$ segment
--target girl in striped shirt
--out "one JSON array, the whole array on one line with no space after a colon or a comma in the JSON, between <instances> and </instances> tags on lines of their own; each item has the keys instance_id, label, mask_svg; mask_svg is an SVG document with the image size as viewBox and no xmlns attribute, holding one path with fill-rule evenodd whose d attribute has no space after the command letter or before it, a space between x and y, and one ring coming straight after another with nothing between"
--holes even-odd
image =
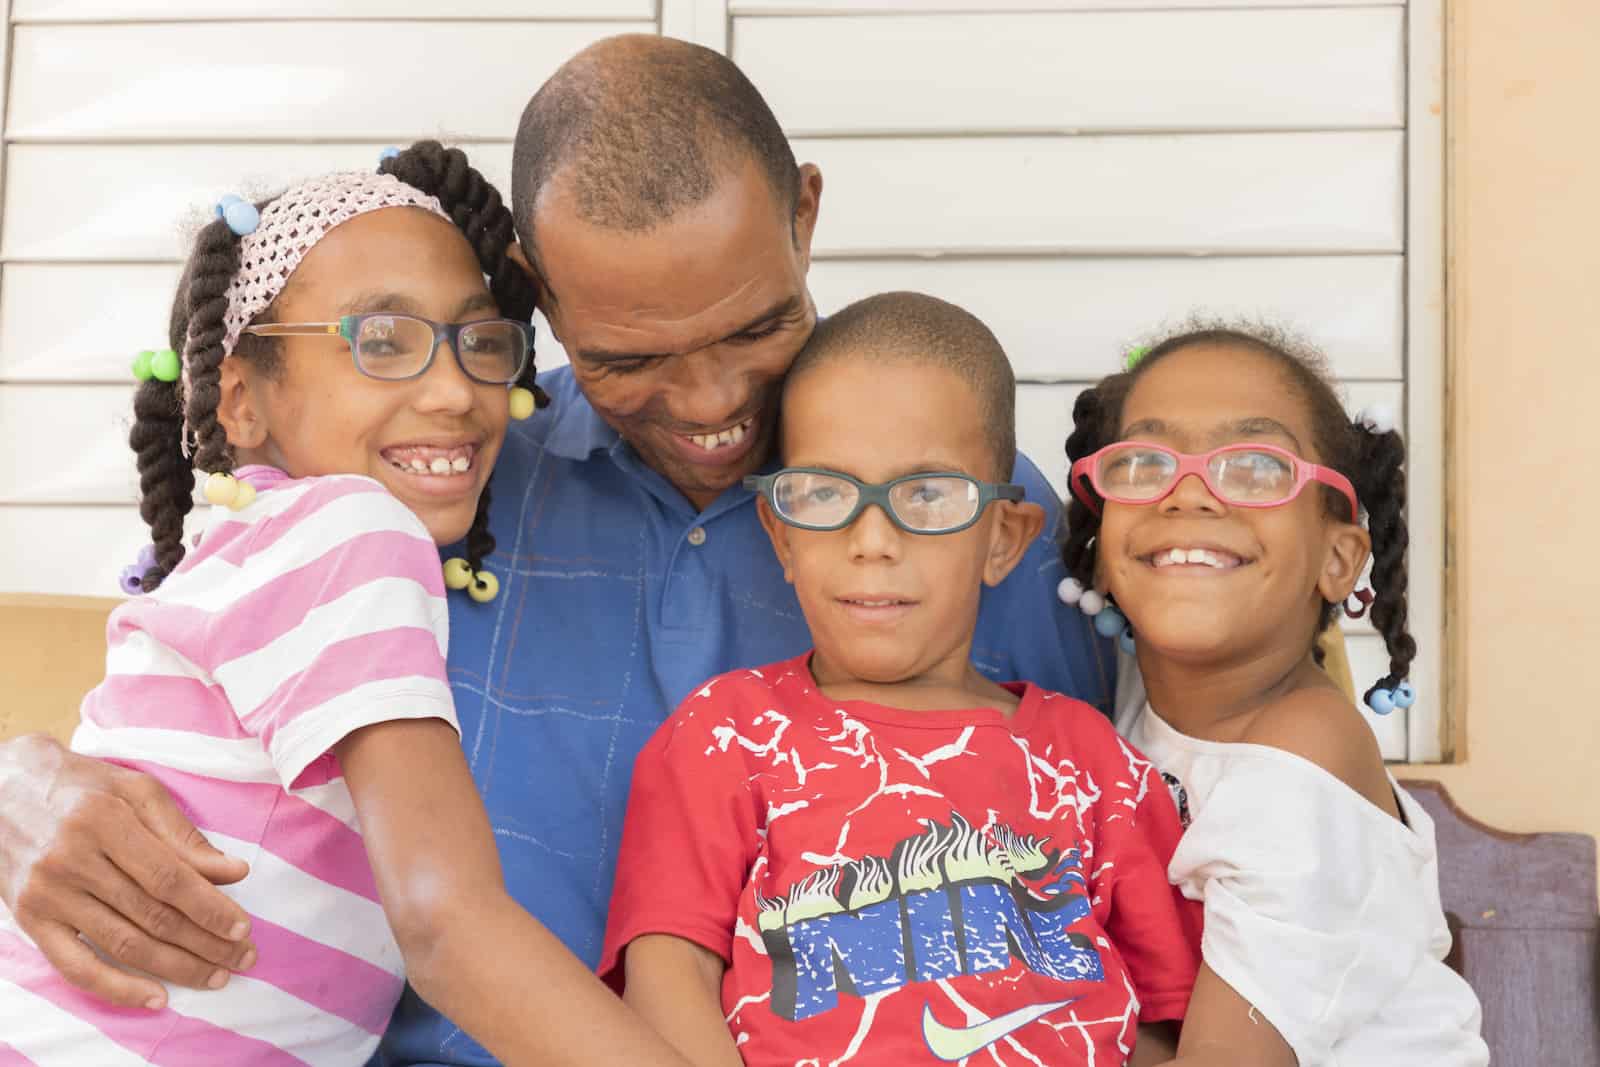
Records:
<instances>
[{"instance_id":1,"label":"girl in striped shirt","mask_svg":"<svg viewBox=\"0 0 1600 1067\"><path fill-rule=\"evenodd\" d=\"M533 411L532 280L513 260L510 212L460 153L427 141L384 161L380 173L328 174L256 206L231 197L198 236L173 304L169 353L140 355L132 439L153 546L125 582L143 592L110 616L106 680L86 698L73 748L155 775L217 847L249 864L250 875L226 890L250 913L255 963L218 990L168 989L140 1011L109 1007L70 986L0 908L0 1065L360 1067L372 1053L406 980L507 1064L682 1063L504 890L493 836L460 746L446 670L447 586L487 602L498 585L485 569L489 475L509 420ZM192 550L181 541L199 468L212 513ZM42 946L65 968L90 948L65 932ZM440 568L438 547L465 539L466 553Z\"/></svg>"}]
</instances>

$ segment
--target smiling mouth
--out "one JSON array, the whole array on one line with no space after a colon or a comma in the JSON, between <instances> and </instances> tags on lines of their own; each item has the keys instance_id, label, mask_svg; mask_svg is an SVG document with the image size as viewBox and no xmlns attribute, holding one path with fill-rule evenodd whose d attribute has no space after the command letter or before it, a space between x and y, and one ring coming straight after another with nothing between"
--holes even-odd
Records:
<instances>
[{"instance_id":1,"label":"smiling mouth","mask_svg":"<svg viewBox=\"0 0 1600 1067\"><path fill-rule=\"evenodd\" d=\"M1251 561L1224 550L1208 548L1191 548L1175 547L1139 557L1141 561L1159 570L1178 568L1188 571L1213 571L1224 572L1247 565Z\"/></svg>"},{"instance_id":2,"label":"smiling mouth","mask_svg":"<svg viewBox=\"0 0 1600 1067\"><path fill-rule=\"evenodd\" d=\"M416 445L391 447L379 451L382 458L397 470L411 475L429 477L452 477L469 473L473 468L478 448L474 443L450 447L441 447Z\"/></svg>"},{"instance_id":3,"label":"smiling mouth","mask_svg":"<svg viewBox=\"0 0 1600 1067\"><path fill-rule=\"evenodd\" d=\"M742 443L753 427L756 417L752 416L734 426L715 433L703 434L677 435L704 451L711 454L721 449L734 447Z\"/></svg>"}]
</instances>

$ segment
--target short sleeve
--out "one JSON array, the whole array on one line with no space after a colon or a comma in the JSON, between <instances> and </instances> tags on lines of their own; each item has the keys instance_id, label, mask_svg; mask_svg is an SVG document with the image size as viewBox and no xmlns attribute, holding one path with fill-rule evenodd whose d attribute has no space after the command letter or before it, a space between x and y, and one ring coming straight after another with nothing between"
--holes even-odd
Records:
<instances>
[{"instance_id":1,"label":"short sleeve","mask_svg":"<svg viewBox=\"0 0 1600 1067\"><path fill-rule=\"evenodd\" d=\"M1024 487L1027 501L1039 504L1045 511L1045 527L1010 574L997 586L983 591L972 653L976 665L989 677L1002 681L1026 679L1047 690L1069 694L1110 716L1114 702L1118 668L1115 642L1098 636L1090 619L1075 607L1060 602L1056 588L1067 573L1059 555L1063 511L1052 485L1027 457L1018 453L1013 480Z\"/></svg>"},{"instance_id":2,"label":"short sleeve","mask_svg":"<svg viewBox=\"0 0 1600 1067\"><path fill-rule=\"evenodd\" d=\"M1183 832L1175 805L1158 772L1140 754L1118 738L1115 743L1127 764L1102 775L1103 793L1094 864L1097 873L1096 892L1110 899L1106 930L1128 970L1140 1005L1140 1021L1182 1020L1200 967L1200 909L1168 882L1168 865Z\"/></svg>"},{"instance_id":3,"label":"short sleeve","mask_svg":"<svg viewBox=\"0 0 1600 1067\"><path fill-rule=\"evenodd\" d=\"M239 557L229 561L237 567L206 635L205 657L245 731L261 739L283 787L292 788L308 768L348 734L365 726L396 719L441 718L457 728L447 675L448 613L437 548L419 518L373 480L350 476L311 479L275 493L296 494L275 514L260 520Z\"/></svg>"},{"instance_id":4,"label":"short sleeve","mask_svg":"<svg viewBox=\"0 0 1600 1067\"><path fill-rule=\"evenodd\" d=\"M1371 1019L1406 983L1427 954L1434 924L1422 879L1432 847L1320 768L1288 753L1234 760L1205 799L1172 860L1171 877L1189 897L1204 900L1203 957L1213 971L1273 1023L1304 1065L1326 1063L1336 1042Z\"/></svg>"},{"instance_id":5,"label":"short sleeve","mask_svg":"<svg viewBox=\"0 0 1600 1067\"><path fill-rule=\"evenodd\" d=\"M636 760L599 973L621 989L623 952L631 941L646 934L669 934L692 942L730 961L740 898L759 849L759 806L741 750L732 742L734 718L723 695L728 679L689 698L642 749Z\"/></svg>"}]
</instances>

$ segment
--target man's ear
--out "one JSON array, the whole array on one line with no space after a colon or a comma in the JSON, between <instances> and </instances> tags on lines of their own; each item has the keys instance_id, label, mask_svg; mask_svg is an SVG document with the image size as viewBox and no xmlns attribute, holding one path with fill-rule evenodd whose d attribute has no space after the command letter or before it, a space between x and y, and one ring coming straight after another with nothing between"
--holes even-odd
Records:
<instances>
[{"instance_id":1,"label":"man's ear","mask_svg":"<svg viewBox=\"0 0 1600 1067\"><path fill-rule=\"evenodd\" d=\"M1343 604L1352 593L1371 553L1371 539L1367 530L1353 523L1330 523L1322 568L1318 578L1317 588L1323 599L1331 603Z\"/></svg>"},{"instance_id":2,"label":"man's ear","mask_svg":"<svg viewBox=\"0 0 1600 1067\"><path fill-rule=\"evenodd\" d=\"M823 188L823 178L819 166L809 163L799 166L799 185L793 224L795 243L801 257L803 268L808 270L810 266L812 243L820 211L820 204Z\"/></svg>"},{"instance_id":3,"label":"man's ear","mask_svg":"<svg viewBox=\"0 0 1600 1067\"><path fill-rule=\"evenodd\" d=\"M983 573L983 582L989 586L996 586L1011 572L1043 529L1046 514L1041 506L1033 502L995 501L989 505L992 512L989 546Z\"/></svg>"},{"instance_id":4,"label":"man's ear","mask_svg":"<svg viewBox=\"0 0 1600 1067\"><path fill-rule=\"evenodd\" d=\"M255 394L257 372L247 366L236 356L227 356L219 367L219 399L216 412L219 424L224 428L228 442L234 449L257 449L266 442L269 426Z\"/></svg>"},{"instance_id":5,"label":"man's ear","mask_svg":"<svg viewBox=\"0 0 1600 1067\"><path fill-rule=\"evenodd\" d=\"M790 527L775 515L764 496L759 496L757 500L758 517L769 538L782 568L786 582L793 584L791 565L792 555L788 541Z\"/></svg>"}]
</instances>

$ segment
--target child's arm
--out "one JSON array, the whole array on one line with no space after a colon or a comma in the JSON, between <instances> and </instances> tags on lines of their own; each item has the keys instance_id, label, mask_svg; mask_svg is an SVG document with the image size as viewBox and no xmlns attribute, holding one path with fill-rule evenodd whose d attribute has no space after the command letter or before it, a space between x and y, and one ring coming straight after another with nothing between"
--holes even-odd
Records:
<instances>
[{"instance_id":1,"label":"child's arm","mask_svg":"<svg viewBox=\"0 0 1600 1067\"><path fill-rule=\"evenodd\" d=\"M454 730L440 719L383 722L349 734L334 748L354 800L383 905L404 957L408 979L424 999L471 1034L508 1067L623 1064L687 1065L541 924L524 911L505 890L493 834Z\"/></svg>"},{"instance_id":2,"label":"child's arm","mask_svg":"<svg viewBox=\"0 0 1600 1067\"><path fill-rule=\"evenodd\" d=\"M1155 1023L1140 1022L1137 1026L1137 1038L1133 1053L1127 1062L1127 1067L1155 1067L1169 1063L1176 1054L1178 1046L1178 1027L1172 1020Z\"/></svg>"},{"instance_id":3,"label":"child's arm","mask_svg":"<svg viewBox=\"0 0 1600 1067\"><path fill-rule=\"evenodd\" d=\"M1296 1067L1297 1058L1274 1026L1207 966L1202 965L1183 1025L1176 1058L1167 1062L1167 1067Z\"/></svg>"},{"instance_id":4,"label":"child's arm","mask_svg":"<svg viewBox=\"0 0 1600 1067\"><path fill-rule=\"evenodd\" d=\"M624 1000L697 1067L740 1067L742 1061L721 1010L720 990L725 967L723 959L699 945L671 935L651 934L636 939L628 945L624 959L626 982Z\"/></svg>"}]
</instances>

